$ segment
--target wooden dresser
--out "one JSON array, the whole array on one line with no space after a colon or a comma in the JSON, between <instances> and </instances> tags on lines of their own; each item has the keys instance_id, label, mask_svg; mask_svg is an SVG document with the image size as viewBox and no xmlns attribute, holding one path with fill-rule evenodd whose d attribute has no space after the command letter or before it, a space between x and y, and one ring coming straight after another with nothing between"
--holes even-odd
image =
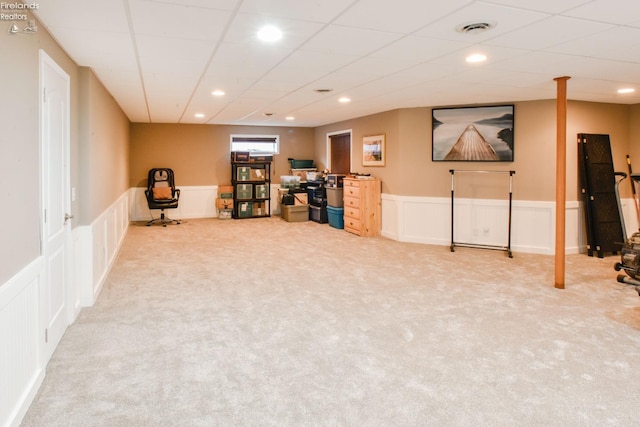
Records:
<instances>
[{"instance_id":1,"label":"wooden dresser","mask_svg":"<svg viewBox=\"0 0 640 427\"><path fill-rule=\"evenodd\" d=\"M378 178L366 179L361 179L345 177L343 181L344 193L343 191L344 203L344 226L345 230L354 234L362 236L379 236L381 231L381 182Z\"/></svg>"}]
</instances>

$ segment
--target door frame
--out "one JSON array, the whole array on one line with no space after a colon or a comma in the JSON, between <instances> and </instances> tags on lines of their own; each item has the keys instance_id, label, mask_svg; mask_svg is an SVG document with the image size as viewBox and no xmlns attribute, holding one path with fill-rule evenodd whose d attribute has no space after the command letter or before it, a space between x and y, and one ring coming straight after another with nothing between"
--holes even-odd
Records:
<instances>
[{"instance_id":1,"label":"door frame","mask_svg":"<svg viewBox=\"0 0 640 427\"><path fill-rule=\"evenodd\" d=\"M329 132L326 135L326 153L327 163L326 167L331 171L331 136L349 134L350 140L350 171L356 170L353 167L353 158L354 160L353 151L353 142L352 129L346 129L344 130Z\"/></svg>"},{"instance_id":2,"label":"door frame","mask_svg":"<svg viewBox=\"0 0 640 427\"><path fill-rule=\"evenodd\" d=\"M40 227L40 255L46 258L47 254L47 248L45 208L47 204L46 200L50 196L47 192L45 183L48 160L45 156L49 152L45 146L47 142L46 127L44 110L45 106L45 68L49 69L56 73L65 82L64 93L65 106L63 128L63 162L62 167L64 194L64 212L71 213L70 145L71 119L71 78L43 49L39 49L39 149L40 161L39 165ZM71 223L69 219L64 226L64 267L65 271L63 289L64 306L62 315L65 322L64 328L68 327L74 320L74 293L72 267L72 252ZM48 259L44 260L45 269L40 289L40 310L43 351L42 355L45 363L49 360L55 349L57 342L50 342L47 329L49 321L48 314L48 274L46 270L48 266Z\"/></svg>"}]
</instances>

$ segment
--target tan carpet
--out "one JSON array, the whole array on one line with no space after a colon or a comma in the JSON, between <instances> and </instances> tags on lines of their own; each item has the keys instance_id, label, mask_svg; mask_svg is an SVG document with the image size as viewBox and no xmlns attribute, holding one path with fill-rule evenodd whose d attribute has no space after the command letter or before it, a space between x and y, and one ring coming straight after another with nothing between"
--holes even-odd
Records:
<instances>
[{"instance_id":1,"label":"tan carpet","mask_svg":"<svg viewBox=\"0 0 640 427\"><path fill-rule=\"evenodd\" d=\"M594 258L582 255L567 256L567 290L553 288L553 257L518 253L510 260L504 252L465 248L450 252L447 247L402 243L383 238L361 238L315 222L289 223L275 217L244 220L193 220L165 228L131 225L118 259L95 306L82 311L77 321L68 329L50 363L43 386L24 420L23 426L448 426L630 426L639 424L638 398L640 393L640 298L632 288L616 283L613 265L618 257Z\"/></svg>"}]
</instances>

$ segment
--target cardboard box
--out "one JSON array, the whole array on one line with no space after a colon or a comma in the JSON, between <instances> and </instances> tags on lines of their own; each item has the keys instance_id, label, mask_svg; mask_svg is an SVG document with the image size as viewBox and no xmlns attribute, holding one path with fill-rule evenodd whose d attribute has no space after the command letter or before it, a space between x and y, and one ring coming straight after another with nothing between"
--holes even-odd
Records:
<instances>
[{"instance_id":1,"label":"cardboard box","mask_svg":"<svg viewBox=\"0 0 640 427\"><path fill-rule=\"evenodd\" d=\"M233 192L223 192L218 194L218 197L224 199L233 199Z\"/></svg>"},{"instance_id":2,"label":"cardboard box","mask_svg":"<svg viewBox=\"0 0 640 427\"><path fill-rule=\"evenodd\" d=\"M223 198L217 198L216 201L216 205L217 209L233 209L233 199Z\"/></svg>"},{"instance_id":3,"label":"cardboard box","mask_svg":"<svg viewBox=\"0 0 640 427\"><path fill-rule=\"evenodd\" d=\"M251 168L250 173L250 180L253 181L265 181L267 177L265 169L261 168Z\"/></svg>"},{"instance_id":4,"label":"cardboard box","mask_svg":"<svg viewBox=\"0 0 640 427\"><path fill-rule=\"evenodd\" d=\"M231 185L219 185L218 188L218 193L233 193L233 186Z\"/></svg>"},{"instance_id":5,"label":"cardboard box","mask_svg":"<svg viewBox=\"0 0 640 427\"><path fill-rule=\"evenodd\" d=\"M282 205L282 218L288 222L300 222L309 220L309 205Z\"/></svg>"}]
</instances>

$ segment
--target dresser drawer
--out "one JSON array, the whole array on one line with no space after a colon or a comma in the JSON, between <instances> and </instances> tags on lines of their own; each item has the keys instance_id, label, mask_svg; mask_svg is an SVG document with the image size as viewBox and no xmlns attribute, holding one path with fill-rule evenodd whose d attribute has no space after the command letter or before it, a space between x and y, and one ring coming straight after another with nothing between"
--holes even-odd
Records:
<instances>
[{"instance_id":1,"label":"dresser drawer","mask_svg":"<svg viewBox=\"0 0 640 427\"><path fill-rule=\"evenodd\" d=\"M343 197L350 197L359 198L360 196L360 188L357 186L346 186L346 184L343 188Z\"/></svg>"},{"instance_id":2,"label":"dresser drawer","mask_svg":"<svg viewBox=\"0 0 640 427\"><path fill-rule=\"evenodd\" d=\"M343 187L358 187L360 186L360 182L356 179L344 179L343 182Z\"/></svg>"},{"instance_id":3,"label":"dresser drawer","mask_svg":"<svg viewBox=\"0 0 640 427\"><path fill-rule=\"evenodd\" d=\"M359 208L361 204L361 202L359 198L349 197L344 197L344 203L343 203L345 208L350 207L355 208Z\"/></svg>"},{"instance_id":4,"label":"dresser drawer","mask_svg":"<svg viewBox=\"0 0 640 427\"><path fill-rule=\"evenodd\" d=\"M348 217L353 219L360 220L360 211L358 208L350 207L346 207L345 205L344 210L344 217Z\"/></svg>"},{"instance_id":5,"label":"dresser drawer","mask_svg":"<svg viewBox=\"0 0 640 427\"><path fill-rule=\"evenodd\" d=\"M360 234L361 230L361 223L359 219L357 219L350 217L345 216L344 219L344 226L345 230L349 231L356 234Z\"/></svg>"}]
</instances>

